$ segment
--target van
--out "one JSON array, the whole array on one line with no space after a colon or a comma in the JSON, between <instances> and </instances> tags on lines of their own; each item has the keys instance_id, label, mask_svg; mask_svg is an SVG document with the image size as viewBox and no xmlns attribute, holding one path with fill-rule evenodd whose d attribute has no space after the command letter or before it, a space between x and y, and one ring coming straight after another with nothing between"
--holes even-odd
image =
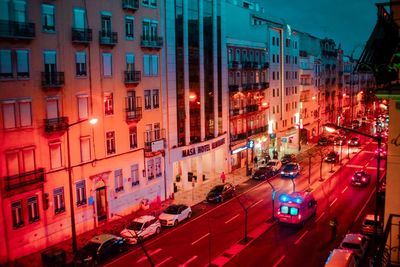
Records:
<instances>
[{"instance_id":1,"label":"van","mask_svg":"<svg viewBox=\"0 0 400 267\"><path fill-rule=\"evenodd\" d=\"M353 252L349 250L341 249L334 249L330 254L327 259L325 263L325 267L357 267L358 265L357 261Z\"/></svg>"},{"instance_id":2,"label":"van","mask_svg":"<svg viewBox=\"0 0 400 267\"><path fill-rule=\"evenodd\" d=\"M276 214L276 217L281 223L293 225L303 226L308 219L316 214L317 202L314 197L312 193L308 192L296 192L289 194L284 194L280 195L279 200L279 207Z\"/></svg>"}]
</instances>

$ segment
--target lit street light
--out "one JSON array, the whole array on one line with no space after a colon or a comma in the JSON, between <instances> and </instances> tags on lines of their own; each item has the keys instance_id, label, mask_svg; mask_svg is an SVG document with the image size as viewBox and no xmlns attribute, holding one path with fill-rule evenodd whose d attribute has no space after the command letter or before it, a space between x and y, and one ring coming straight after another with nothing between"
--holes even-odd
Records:
<instances>
[{"instance_id":1,"label":"lit street light","mask_svg":"<svg viewBox=\"0 0 400 267\"><path fill-rule=\"evenodd\" d=\"M89 121L89 123L93 125L97 123L98 119L96 118L90 118L92 119L87 119L81 120L71 124L67 124L66 126L67 140L67 160L68 168L67 166L68 171L69 193L69 198L71 214L71 220L72 242L72 247L74 254L77 250L76 227L75 222L74 205L72 188L73 190L72 181L72 171L71 162L70 147L70 143L69 128L73 126L84 122Z\"/></svg>"}]
</instances>

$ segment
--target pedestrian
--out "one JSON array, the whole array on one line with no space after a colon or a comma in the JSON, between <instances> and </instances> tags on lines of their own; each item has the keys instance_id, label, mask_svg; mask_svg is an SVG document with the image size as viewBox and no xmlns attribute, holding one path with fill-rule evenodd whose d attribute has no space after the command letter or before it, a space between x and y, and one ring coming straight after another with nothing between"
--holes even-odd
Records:
<instances>
[{"instance_id":1,"label":"pedestrian","mask_svg":"<svg viewBox=\"0 0 400 267\"><path fill-rule=\"evenodd\" d=\"M331 241L333 241L336 237L337 232L338 222L336 217L335 217L329 221L329 222L331 229Z\"/></svg>"},{"instance_id":2,"label":"pedestrian","mask_svg":"<svg viewBox=\"0 0 400 267\"><path fill-rule=\"evenodd\" d=\"M274 149L273 154L273 159L278 159L278 153L276 149Z\"/></svg>"},{"instance_id":3,"label":"pedestrian","mask_svg":"<svg viewBox=\"0 0 400 267\"><path fill-rule=\"evenodd\" d=\"M257 156L255 156L253 160L254 164L256 165L258 160Z\"/></svg>"},{"instance_id":4,"label":"pedestrian","mask_svg":"<svg viewBox=\"0 0 400 267\"><path fill-rule=\"evenodd\" d=\"M220 178L223 184L224 182L225 184L226 177L224 172L222 172Z\"/></svg>"}]
</instances>

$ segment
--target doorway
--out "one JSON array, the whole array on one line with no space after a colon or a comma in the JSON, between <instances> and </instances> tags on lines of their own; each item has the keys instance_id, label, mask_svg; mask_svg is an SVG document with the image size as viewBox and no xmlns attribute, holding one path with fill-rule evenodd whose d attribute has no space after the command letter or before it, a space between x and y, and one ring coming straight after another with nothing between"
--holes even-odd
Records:
<instances>
[{"instance_id":1,"label":"doorway","mask_svg":"<svg viewBox=\"0 0 400 267\"><path fill-rule=\"evenodd\" d=\"M96 209L98 223L99 222L107 219L107 205L106 188L104 185L103 187L97 188L96 191Z\"/></svg>"}]
</instances>

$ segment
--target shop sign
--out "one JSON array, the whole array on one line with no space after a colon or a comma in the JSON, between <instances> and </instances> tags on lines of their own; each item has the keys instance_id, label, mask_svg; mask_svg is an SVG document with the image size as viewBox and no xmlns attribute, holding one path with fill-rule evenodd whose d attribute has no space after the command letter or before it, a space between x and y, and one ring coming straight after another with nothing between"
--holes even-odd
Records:
<instances>
[{"instance_id":1,"label":"shop sign","mask_svg":"<svg viewBox=\"0 0 400 267\"><path fill-rule=\"evenodd\" d=\"M216 141L211 143L212 144L207 144L196 147L186 149L182 150L182 157L192 156L192 155L204 153L216 148L224 144L225 144L225 138L223 138L221 139Z\"/></svg>"},{"instance_id":2,"label":"shop sign","mask_svg":"<svg viewBox=\"0 0 400 267\"><path fill-rule=\"evenodd\" d=\"M162 139L159 140L151 142L151 150L152 152L156 152L164 149L164 140Z\"/></svg>"},{"instance_id":3,"label":"shop sign","mask_svg":"<svg viewBox=\"0 0 400 267\"><path fill-rule=\"evenodd\" d=\"M232 154L236 154L248 148L246 147L248 146L244 146L240 147L236 149L235 149L230 153Z\"/></svg>"}]
</instances>

